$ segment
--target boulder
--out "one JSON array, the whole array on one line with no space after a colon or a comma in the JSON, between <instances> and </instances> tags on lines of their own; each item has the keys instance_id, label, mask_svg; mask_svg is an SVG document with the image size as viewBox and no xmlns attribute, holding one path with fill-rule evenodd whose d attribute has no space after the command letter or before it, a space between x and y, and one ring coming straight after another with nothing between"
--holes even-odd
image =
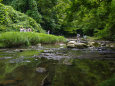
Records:
<instances>
[{"instance_id":1,"label":"boulder","mask_svg":"<svg viewBox=\"0 0 115 86\"><path fill-rule=\"evenodd\" d=\"M84 49L82 48L87 48L87 45L84 43L78 43L74 41L70 41L67 43L67 47L73 48Z\"/></svg>"},{"instance_id":2,"label":"boulder","mask_svg":"<svg viewBox=\"0 0 115 86\"><path fill-rule=\"evenodd\" d=\"M66 46L66 44L59 44L60 46L60 48L65 48Z\"/></svg>"},{"instance_id":3,"label":"boulder","mask_svg":"<svg viewBox=\"0 0 115 86\"><path fill-rule=\"evenodd\" d=\"M36 72L42 73L46 72L46 69L41 67L37 67L39 68L36 68Z\"/></svg>"},{"instance_id":4,"label":"boulder","mask_svg":"<svg viewBox=\"0 0 115 86\"><path fill-rule=\"evenodd\" d=\"M70 41L67 43L67 47L74 48L76 43L75 41Z\"/></svg>"},{"instance_id":5,"label":"boulder","mask_svg":"<svg viewBox=\"0 0 115 86\"><path fill-rule=\"evenodd\" d=\"M113 48L115 48L115 43L110 43L110 47Z\"/></svg>"},{"instance_id":6,"label":"boulder","mask_svg":"<svg viewBox=\"0 0 115 86\"><path fill-rule=\"evenodd\" d=\"M74 41L69 41L68 44L76 44L78 42Z\"/></svg>"},{"instance_id":7,"label":"boulder","mask_svg":"<svg viewBox=\"0 0 115 86\"><path fill-rule=\"evenodd\" d=\"M75 44L67 44L67 47L72 48L76 47L75 46Z\"/></svg>"},{"instance_id":8,"label":"boulder","mask_svg":"<svg viewBox=\"0 0 115 86\"><path fill-rule=\"evenodd\" d=\"M101 45L97 42L89 42L88 45L90 47L100 47Z\"/></svg>"},{"instance_id":9,"label":"boulder","mask_svg":"<svg viewBox=\"0 0 115 86\"><path fill-rule=\"evenodd\" d=\"M76 42L75 47L79 49L87 48L87 45L84 43L77 43Z\"/></svg>"}]
</instances>

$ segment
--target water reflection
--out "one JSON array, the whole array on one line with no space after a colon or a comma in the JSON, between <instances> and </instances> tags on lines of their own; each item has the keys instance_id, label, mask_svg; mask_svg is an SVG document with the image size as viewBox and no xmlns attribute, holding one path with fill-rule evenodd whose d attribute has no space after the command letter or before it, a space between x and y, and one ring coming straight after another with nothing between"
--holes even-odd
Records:
<instances>
[{"instance_id":1,"label":"water reflection","mask_svg":"<svg viewBox=\"0 0 115 86\"><path fill-rule=\"evenodd\" d=\"M44 45L46 46L38 49L28 48L30 49L6 49L0 50L0 86L105 86L109 86L111 84L115 84L115 63L114 56L115 58L115 53L106 53L106 51L101 52L97 51L84 50L68 49L64 48L60 48L57 46L55 47L51 45L51 46ZM105 59L105 57L108 58L110 59ZM105 83L110 84L109 85L105 85L107 84ZM115 85L112 85L110 86L114 86ZM47 58L51 57L50 58L50 59ZM38 72L41 71L43 72Z\"/></svg>"}]
</instances>

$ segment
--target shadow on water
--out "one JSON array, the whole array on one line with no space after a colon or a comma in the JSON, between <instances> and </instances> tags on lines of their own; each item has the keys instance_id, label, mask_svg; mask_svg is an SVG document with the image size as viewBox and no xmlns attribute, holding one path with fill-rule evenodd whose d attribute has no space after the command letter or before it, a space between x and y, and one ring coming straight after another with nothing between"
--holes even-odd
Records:
<instances>
[{"instance_id":1,"label":"shadow on water","mask_svg":"<svg viewBox=\"0 0 115 86\"><path fill-rule=\"evenodd\" d=\"M115 84L115 55L114 51L110 50L105 50L101 51L97 50L82 49L82 50L75 49L59 48L59 46L49 45L45 45L41 47L34 46L30 48L26 49L0 49L0 86L114 86Z\"/></svg>"}]
</instances>

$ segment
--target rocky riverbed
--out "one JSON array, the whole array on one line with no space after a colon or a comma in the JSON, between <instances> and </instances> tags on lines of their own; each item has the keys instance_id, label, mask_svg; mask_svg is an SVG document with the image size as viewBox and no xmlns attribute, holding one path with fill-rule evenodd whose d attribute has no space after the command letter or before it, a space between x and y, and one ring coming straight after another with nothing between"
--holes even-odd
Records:
<instances>
[{"instance_id":1,"label":"rocky riverbed","mask_svg":"<svg viewBox=\"0 0 115 86\"><path fill-rule=\"evenodd\" d=\"M68 48L64 45L66 44L61 44L57 45L42 45L32 46L28 48L8 49L0 49L0 86L52 86L77 86L75 85L84 86L93 86L91 85L96 86L98 82L98 84L100 84L104 81L106 84L106 80L110 80L114 78L115 70L115 51L113 48L109 47L101 46L103 47L91 47L83 48L79 49L75 47L76 48Z\"/></svg>"}]
</instances>

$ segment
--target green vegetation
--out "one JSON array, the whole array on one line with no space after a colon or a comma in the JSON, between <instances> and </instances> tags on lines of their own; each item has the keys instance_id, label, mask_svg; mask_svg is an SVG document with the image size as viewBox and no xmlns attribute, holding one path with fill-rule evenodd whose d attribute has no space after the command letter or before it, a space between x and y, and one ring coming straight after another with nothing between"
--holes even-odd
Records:
<instances>
[{"instance_id":1,"label":"green vegetation","mask_svg":"<svg viewBox=\"0 0 115 86\"><path fill-rule=\"evenodd\" d=\"M46 31L50 29L51 33L56 34L72 36L77 35L75 34L79 33L82 35L95 36L99 38L99 39L101 38L109 40L115 40L115 18L115 0L47 0L49 1L43 0L5 0L1 2L14 8L14 9L24 13L36 20L42 27L42 28L46 30Z\"/></svg>"},{"instance_id":2,"label":"green vegetation","mask_svg":"<svg viewBox=\"0 0 115 86\"><path fill-rule=\"evenodd\" d=\"M29 28L32 28L33 31L41 32L45 32L44 31L41 27L35 20L28 16L23 13L19 12L20 11L16 11L10 6L6 6L0 3L0 32L15 31L19 31L21 27L27 28L31 27Z\"/></svg>"},{"instance_id":3,"label":"green vegetation","mask_svg":"<svg viewBox=\"0 0 115 86\"><path fill-rule=\"evenodd\" d=\"M66 40L64 37L60 36L49 35L47 34L42 33L28 32L5 32L4 34L3 32L0 36L0 43L1 47L16 47L25 46L34 45L40 43L54 43L65 42Z\"/></svg>"},{"instance_id":4,"label":"green vegetation","mask_svg":"<svg viewBox=\"0 0 115 86\"><path fill-rule=\"evenodd\" d=\"M114 86L115 84L115 78L111 78L111 79L103 81L99 86Z\"/></svg>"}]
</instances>

